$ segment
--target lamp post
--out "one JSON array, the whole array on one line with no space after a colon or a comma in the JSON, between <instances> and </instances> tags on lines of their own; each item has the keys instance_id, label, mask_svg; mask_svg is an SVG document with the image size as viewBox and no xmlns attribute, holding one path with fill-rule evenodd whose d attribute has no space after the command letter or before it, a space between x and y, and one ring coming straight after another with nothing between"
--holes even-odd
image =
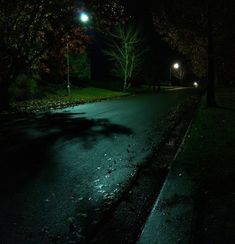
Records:
<instances>
[{"instance_id":1,"label":"lamp post","mask_svg":"<svg viewBox=\"0 0 235 244\"><path fill-rule=\"evenodd\" d=\"M172 68L176 70L178 70L180 68L180 64L176 62L175 64L174 62L174 64L170 66L170 83L172 79ZM180 73L180 81L181 79L181 71Z\"/></svg>"},{"instance_id":2,"label":"lamp post","mask_svg":"<svg viewBox=\"0 0 235 244\"><path fill-rule=\"evenodd\" d=\"M70 96L70 66L69 51L69 45L67 42L67 95Z\"/></svg>"},{"instance_id":3,"label":"lamp post","mask_svg":"<svg viewBox=\"0 0 235 244\"><path fill-rule=\"evenodd\" d=\"M69 50L69 44L68 42L66 46L67 52L67 93L69 97L70 95L70 65ZM79 20L83 23L87 23L89 20L89 15L87 13L83 12L81 12L79 18Z\"/></svg>"}]
</instances>

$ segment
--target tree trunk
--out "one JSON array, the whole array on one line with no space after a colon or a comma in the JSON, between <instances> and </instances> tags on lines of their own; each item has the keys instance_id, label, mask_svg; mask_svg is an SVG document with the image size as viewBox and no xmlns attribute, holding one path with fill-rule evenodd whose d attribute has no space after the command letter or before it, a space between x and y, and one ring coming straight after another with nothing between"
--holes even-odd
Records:
<instances>
[{"instance_id":1,"label":"tree trunk","mask_svg":"<svg viewBox=\"0 0 235 244\"><path fill-rule=\"evenodd\" d=\"M214 52L213 31L212 20L211 5L209 2L208 7L208 75L207 94L207 106L210 107L216 107L215 88L215 71Z\"/></svg>"},{"instance_id":2,"label":"tree trunk","mask_svg":"<svg viewBox=\"0 0 235 244\"><path fill-rule=\"evenodd\" d=\"M127 82L128 81L124 80L123 88L123 92L125 92L127 88Z\"/></svg>"}]
</instances>

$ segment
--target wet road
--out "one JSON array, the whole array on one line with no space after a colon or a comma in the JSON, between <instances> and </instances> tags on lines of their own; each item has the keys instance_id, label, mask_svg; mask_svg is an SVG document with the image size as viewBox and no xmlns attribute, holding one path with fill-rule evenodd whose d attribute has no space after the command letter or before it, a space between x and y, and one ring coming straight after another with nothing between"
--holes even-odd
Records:
<instances>
[{"instance_id":1,"label":"wet road","mask_svg":"<svg viewBox=\"0 0 235 244\"><path fill-rule=\"evenodd\" d=\"M151 95L142 95L102 102L82 105L49 113L11 121L0 128L1 142L1 189L2 193L0 198L0 243L67 243L72 234L76 240L85 240L83 235L89 233L89 229L95 228L98 221L98 216L104 204L109 205L124 191L125 187L134 175L137 167L152 151L151 145L158 142L164 129L164 123L160 122L169 111L175 106L186 99L194 90L186 89Z\"/></svg>"}]
</instances>

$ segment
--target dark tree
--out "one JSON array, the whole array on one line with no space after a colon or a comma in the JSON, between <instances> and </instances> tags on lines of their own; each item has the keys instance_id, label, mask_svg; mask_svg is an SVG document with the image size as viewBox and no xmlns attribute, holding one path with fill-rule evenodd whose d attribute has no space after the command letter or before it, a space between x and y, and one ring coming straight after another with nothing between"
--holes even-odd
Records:
<instances>
[{"instance_id":1,"label":"dark tree","mask_svg":"<svg viewBox=\"0 0 235 244\"><path fill-rule=\"evenodd\" d=\"M215 56L214 45L213 28L213 24L212 9L211 3L208 3L207 15L208 17L208 75L207 94L207 106L210 107L214 107L216 106L215 91L215 61L214 54Z\"/></svg>"},{"instance_id":2,"label":"dark tree","mask_svg":"<svg viewBox=\"0 0 235 244\"><path fill-rule=\"evenodd\" d=\"M79 11L86 10L89 6L89 11L91 15L91 25L96 23L95 27L104 30L116 23L123 17L123 6L119 4L119 0L105 1L101 4L95 0L85 1L63 0L58 1L36 0L13 0L9 1L5 0L0 0L0 31L1 35L0 42L0 49L1 53L0 60L0 108L7 108L9 104L9 96L8 92L9 88L15 81L18 75L22 73L33 74L38 74L47 73L50 80L59 81L63 75L63 72L66 72L65 65L66 44L68 43L71 51L75 54L83 52L89 39L84 30L83 26L79 22L78 17ZM104 13L106 12L110 14L107 17Z\"/></svg>"},{"instance_id":3,"label":"dark tree","mask_svg":"<svg viewBox=\"0 0 235 244\"><path fill-rule=\"evenodd\" d=\"M225 79L225 73L228 73L229 68L233 63L225 54L229 46L234 51L234 45L232 46L228 39L234 31L231 18L234 14L234 3L231 1L224 1L220 0L214 1L192 1L181 0L173 2L165 0L167 1L162 1L158 11L154 12L154 21L156 29L161 35L163 39L176 49L187 57L191 64L194 74L199 77L207 77L208 82L207 91L207 98L208 106L216 106L214 87L217 79ZM222 71L221 67L225 68ZM233 40L235 39L233 34Z\"/></svg>"},{"instance_id":4,"label":"dark tree","mask_svg":"<svg viewBox=\"0 0 235 244\"><path fill-rule=\"evenodd\" d=\"M0 41L0 47L1 51L0 62L1 69L0 74L1 79L0 82L0 107L7 107L9 103L9 99L8 90L11 84L15 81L17 76L22 73L36 73L41 64L41 60L46 59L49 54L53 49L58 50L59 46L63 43L63 38L73 31L74 25L71 25L74 14L75 6L72 0L53 1L37 0L16 1L16 0L7 1L1 0L0 19L0 31L2 34Z\"/></svg>"}]
</instances>

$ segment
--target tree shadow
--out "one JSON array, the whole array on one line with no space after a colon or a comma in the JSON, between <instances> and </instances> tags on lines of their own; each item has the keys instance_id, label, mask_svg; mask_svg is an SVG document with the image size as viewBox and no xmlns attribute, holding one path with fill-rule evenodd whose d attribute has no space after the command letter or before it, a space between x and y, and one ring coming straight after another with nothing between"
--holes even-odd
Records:
<instances>
[{"instance_id":1,"label":"tree shadow","mask_svg":"<svg viewBox=\"0 0 235 244\"><path fill-rule=\"evenodd\" d=\"M70 142L72 146L79 144L78 149L87 150L87 153L100 141L105 138L111 138L116 135L129 135L133 133L132 130L124 126L112 123L107 119L97 119L87 118L84 114L68 113L49 113L39 117L32 116L22 122L10 124L9 128L1 128L0 132L1 136L0 142L1 146L0 163L1 170L0 177L0 189L7 190L27 181L37 176L42 171L40 170L52 171L57 167L57 163L54 157L56 150L52 149L56 142L66 142L69 147Z\"/></svg>"}]
</instances>

